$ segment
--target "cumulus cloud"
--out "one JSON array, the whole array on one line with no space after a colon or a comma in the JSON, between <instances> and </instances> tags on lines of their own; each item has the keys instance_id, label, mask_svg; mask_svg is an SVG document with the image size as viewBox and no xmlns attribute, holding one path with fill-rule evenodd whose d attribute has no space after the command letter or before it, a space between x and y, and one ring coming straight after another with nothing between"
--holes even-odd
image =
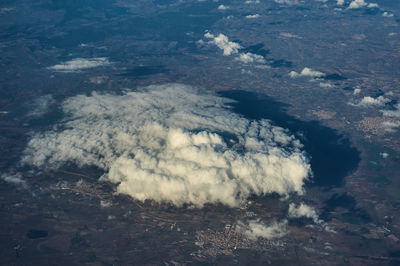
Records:
<instances>
[{"instance_id":1,"label":"cumulus cloud","mask_svg":"<svg viewBox=\"0 0 400 266\"><path fill-rule=\"evenodd\" d=\"M282 128L274 126L267 120L252 121L233 112L228 105L231 100L211 94L204 94L193 88L178 84L168 84L156 86L150 86L135 92L127 92L122 95L99 94L95 93L89 96L79 95L66 100L61 106L67 118L48 132L34 134L26 148L21 163L42 168L55 168L69 162L81 167L86 165L97 166L105 171L101 179L115 183L118 193L126 194L140 201L151 200L158 202L169 202L178 206L188 203L200 207L207 203L220 203L230 206L237 206L250 195L262 195L274 192L286 196L290 193L302 194L304 183L310 173L310 165L299 141Z\"/></svg>"},{"instance_id":2,"label":"cumulus cloud","mask_svg":"<svg viewBox=\"0 0 400 266\"><path fill-rule=\"evenodd\" d=\"M368 5L367 4L364 0L353 0L350 4L348 8L351 9L357 9Z\"/></svg>"},{"instance_id":3,"label":"cumulus cloud","mask_svg":"<svg viewBox=\"0 0 400 266\"><path fill-rule=\"evenodd\" d=\"M319 226L324 230L328 232L335 233L335 231L326 223L321 219L319 219L319 217L316 211L311 207L303 203L297 205L293 203L292 202L289 206L288 215L289 218L300 218L304 217L307 218L312 219L315 224Z\"/></svg>"},{"instance_id":4,"label":"cumulus cloud","mask_svg":"<svg viewBox=\"0 0 400 266\"><path fill-rule=\"evenodd\" d=\"M241 232L242 234L246 235L249 239L253 240L257 240L259 238L272 239L276 238L280 238L286 235L287 233L287 220L284 220L280 222L274 222L268 225L265 224L258 219L259 220L254 220L250 221L248 225L243 224L245 223L240 223L238 224L238 228Z\"/></svg>"},{"instance_id":5,"label":"cumulus cloud","mask_svg":"<svg viewBox=\"0 0 400 266\"><path fill-rule=\"evenodd\" d=\"M337 5L343 5L344 4L344 0L337 0Z\"/></svg>"},{"instance_id":6,"label":"cumulus cloud","mask_svg":"<svg viewBox=\"0 0 400 266\"><path fill-rule=\"evenodd\" d=\"M103 208L108 208L112 206L113 205L112 201L106 200L101 200L100 202L100 206Z\"/></svg>"},{"instance_id":7,"label":"cumulus cloud","mask_svg":"<svg viewBox=\"0 0 400 266\"><path fill-rule=\"evenodd\" d=\"M5 8L0 8L0 14L2 14L10 12L16 10L14 7L3 7Z\"/></svg>"},{"instance_id":8,"label":"cumulus cloud","mask_svg":"<svg viewBox=\"0 0 400 266\"><path fill-rule=\"evenodd\" d=\"M285 32L281 32L280 35L281 37L292 38L298 39L302 39L302 37L295 34Z\"/></svg>"},{"instance_id":9,"label":"cumulus cloud","mask_svg":"<svg viewBox=\"0 0 400 266\"><path fill-rule=\"evenodd\" d=\"M9 173L7 174L3 174L0 176L1 178L2 179L7 182L15 185L25 187L27 186L26 181L25 181L20 173L16 173L12 174L13 173Z\"/></svg>"},{"instance_id":10,"label":"cumulus cloud","mask_svg":"<svg viewBox=\"0 0 400 266\"><path fill-rule=\"evenodd\" d=\"M387 17L391 17L395 16L391 13L385 11L385 12L382 13L382 16Z\"/></svg>"},{"instance_id":11,"label":"cumulus cloud","mask_svg":"<svg viewBox=\"0 0 400 266\"><path fill-rule=\"evenodd\" d=\"M252 14L254 15L249 15L245 16L245 18L250 19L260 18L259 17L261 16L258 14Z\"/></svg>"},{"instance_id":12,"label":"cumulus cloud","mask_svg":"<svg viewBox=\"0 0 400 266\"><path fill-rule=\"evenodd\" d=\"M50 94L39 97L35 100L33 104L33 110L30 111L27 115L31 117L39 117L47 113L51 105L55 104L55 100L52 95L48 95Z\"/></svg>"},{"instance_id":13,"label":"cumulus cloud","mask_svg":"<svg viewBox=\"0 0 400 266\"><path fill-rule=\"evenodd\" d=\"M222 4L220 5L219 5L217 9L220 10L225 10L229 9L229 7Z\"/></svg>"},{"instance_id":14,"label":"cumulus cloud","mask_svg":"<svg viewBox=\"0 0 400 266\"><path fill-rule=\"evenodd\" d=\"M390 100L390 99L383 97L385 96L380 96L376 98L370 97L371 96L366 96L362 98L360 102L356 103L350 103L350 105L363 107L378 106L382 106L391 101Z\"/></svg>"},{"instance_id":15,"label":"cumulus cloud","mask_svg":"<svg viewBox=\"0 0 400 266\"><path fill-rule=\"evenodd\" d=\"M240 53L238 57L235 59L237 60L247 64L250 63L256 62L257 63L264 63L266 62L263 56L257 55L258 54L248 53Z\"/></svg>"},{"instance_id":16,"label":"cumulus cloud","mask_svg":"<svg viewBox=\"0 0 400 266\"><path fill-rule=\"evenodd\" d=\"M275 0L273 1L279 4L283 4L294 5L299 4L299 1L297 0Z\"/></svg>"},{"instance_id":17,"label":"cumulus cloud","mask_svg":"<svg viewBox=\"0 0 400 266\"><path fill-rule=\"evenodd\" d=\"M314 223L318 224L322 222L322 220L320 220L315 210L311 207L307 205L302 203L299 205L297 205L293 203L292 202L289 206L288 214L289 218L299 218L304 217L312 219L314 222Z\"/></svg>"},{"instance_id":18,"label":"cumulus cloud","mask_svg":"<svg viewBox=\"0 0 400 266\"><path fill-rule=\"evenodd\" d=\"M368 3L364 1L366 0L354 0L349 4L348 8L351 9L358 9L363 7L372 8L378 8L379 6L378 4L374 3ZM340 0L338 0L337 4L339 5L343 5L344 1Z\"/></svg>"},{"instance_id":19,"label":"cumulus cloud","mask_svg":"<svg viewBox=\"0 0 400 266\"><path fill-rule=\"evenodd\" d=\"M311 69L312 68L305 67L300 73L293 71L290 72L289 75L291 78L306 77L316 78L320 78L325 76L325 73Z\"/></svg>"},{"instance_id":20,"label":"cumulus cloud","mask_svg":"<svg viewBox=\"0 0 400 266\"><path fill-rule=\"evenodd\" d=\"M400 122L398 121L384 121L382 124L382 125L386 132L392 133L397 131L397 127L398 129L400 126Z\"/></svg>"},{"instance_id":21,"label":"cumulus cloud","mask_svg":"<svg viewBox=\"0 0 400 266\"><path fill-rule=\"evenodd\" d=\"M222 34L220 34L216 36L208 32L204 35L207 39L211 39L208 43L214 44L224 52L222 53L226 56L237 54L236 60L246 64L255 62L256 63L265 63L266 61L263 56L255 54L249 52L245 53L240 52L241 46L237 43L229 41L229 39L226 35Z\"/></svg>"},{"instance_id":22,"label":"cumulus cloud","mask_svg":"<svg viewBox=\"0 0 400 266\"><path fill-rule=\"evenodd\" d=\"M103 57L99 57L97 58L78 58L55 65L48 68L48 69L59 72L73 72L86 69L94 68L102 66L105 66L110 64L110 62L107 58Z\"/></svg>"},{"instance_id":23,"label":"cumulus cloud","mask_svg":"<svg viewBox=\"0 0 400 266\"><path fill-rule=\"evenodd\" d=\"M208 32L204 35L207 39L211 39L209 42L214 44L223 51L223 54L227 56L233 54L237 54L242 47L237 43L229 41L229 38L225 35L220 33L218 36L216 36Z\"/></svg>"},{"instance_id":24,"label":"cumulus cloud","mask_svg":"<svg viewBox=\"0 0 400 266\"><path fill-rule=\"evenodd\" d=\"M334 88L335 86L333 84L325 82L320 82L319 85L321 88Z\"/></svg>"},{"instance_id":25,"label":"cumulus cloud","mask_svg":"<svg viewBox=\"0 0 400 266\"><path fill-rule=\"evenodd\" d=\"M260 0L246 0L245 3L246 4L259 4L260 2Z\"/></svg>"},{"instance_id":26,"label":"cumulus cloud","mask_svg":"<svg viewBox=\"0 0 400 266\"><path fill-rule=\"evenodd\" d=\"M395 105L394 110L382 110L383 115L386 116L391 117L400 118L400 103L399 103Z\"/></svg>"},{"instance_id":27,"label":"cumulus cloud","mask_svg":"<svg viewBox=\"0 0 400 266\"><path fill-rule=\"evenodd\" d=\"M370 8L377 8L380 6L376 3L369 3L367 7Z\"/></svg>"},{"instance_id":28,"label":"cumulus cloud","mask_svg":"<svg viewBox=\"0 0 400 266\"><path fill-rule=\"evenodd\" d=\"M385 152L381 153L380 152L380 156L384 159L385 159L389 157L389 154Z\"/></svg>"}]
</instances>

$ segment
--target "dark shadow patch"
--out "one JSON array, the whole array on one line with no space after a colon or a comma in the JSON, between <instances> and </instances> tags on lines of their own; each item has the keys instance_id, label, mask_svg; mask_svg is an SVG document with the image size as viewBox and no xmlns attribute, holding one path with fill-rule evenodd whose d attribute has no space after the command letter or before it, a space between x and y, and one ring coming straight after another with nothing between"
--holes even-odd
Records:
<instances>
[{"instance_id":1,"label":"dark shadow patch","mask_svg":"<svg viewBox=\"0 0 400 266\"><path fill-rule=\"evenodd\" d=\"M285 22L279 21L275 21L277 22L273 22L267 23L270 25L280 25L284 23Z\"/></svg>"},{"instance_id":2,"label":"dark shadow patch","mask_svg":"<svg viewBox=\"0 0 400 266\"><path fill-rule=\"evenodd\" d=\"M289 68L293 66L291 65L293 65L291 61L287 61L283 59L279 59L277 60L273 60L270 64L271 67L275 68L284 67Z\"/></svg>"},{"instance_id":3,"label":"dark shadow patch","mask_svg":"<svg viewBox=\"0 0 400 266\"><path fill-rule=\"evenodd\" d=\"M387 108L387 110L395 111L397 110L397 106L399 102L398 100L394 99L391 100L391 101L387 103L385 107Z\"/></svg>"},{"instance_id":4,"label":"dark shadow patch","mask_svg":"<svg viewBox=\"0 0 400 266\"><path fill-rule=\"evenodd\" d=\"M341 89L344 89L342 90L348 91L352 91L355 89L353 88L348 86Z\"/></svg>"},{"instance_id":5,"label":"dark shadow patch","mask_svg":"<svg viewBox=\"0 0 400 266\"><path fill-rule=\"evenodd\" d=\"M330 74L325 76L324 79L327 80L336 80L334 81L346 80L347 78L338 74L334 73L336 74Z\"/></svg>"},{"instance_id":6,"label":"dark shadow patch","mask_svg":"<svg viewBox=\"0 0 400 266\"><path fill-rule=\"evenodd\" d=\"M365 15L378 15L380 12L379 8L368 8L362 13Z\"/></svg>"},{"instance_id":7,"label":"dark shadow patch","mask_svg":"<svg viewBox=\"0 0 400 266\"><path fill-rule=\"evenodd\" d=\"M267 49L264 49L264 44L260 43L255 45L247 47L241 50L242 52L247 53L249 52L250 53L256 54L264 57L271 52Z\"/></svg>"},{"instance_id":8,"label":"dark shadow patch","mask_svg":"<svg viewBox=\"0 0 400 266\"><path fill-rule=\"evenodd\" d=\"M383 92L380 88L375 94L374 98L375 97L383 96L385 93L386 92Z\"/></svg>"},{"instance_id":9,"label":"dark shadow patch","mask_svg":"<svg viewBox=\"0 0 400 266\"><path fill-rule=\"evenodd\" d=\"M310 8L306 7L297 7L294 9L301 11L305 11L312 10Z\"/></svg>"},{"instance_id":10,"label":"dark shadow patch","mask_svg":"<svg viewBox=\"0 0 400 266\"><path fill-rule=\"evenodd\" d=\"M355 208L356 202L355 198L351 196L346 193L341 194L343 195L334 194L331 198L326 201L325 200L326 207L323 209L327 212L333 211L336 208L340 207L352 210L353 209Z\"/></svg>"},{"instance_id":11,"label":"dark shadow patch","mask_svg":"<svg viewBox=\"0 0 400 266\"><path fill-rule=\"evenodd\" d=\"M48 232L44 230L40 230L32 229L28 231L27 236L28 238L33 239L44 238L48 236Z\"/></svg>"},{"instance_id":12,"label":"dark shadow patch","mask_svg":"<svg viewBox=\"0 0 400 266\"><path fill-rule=\"evenodd\" d=\"M300 217L298 218L290 218L288 222L289 226L301 227L302 228L306 226L314 223L313 219L311 218L304 217Z\"/></svg>"},{"instance_id":13,"label":"dark shadow patch","mask_svg":"<svg viewBox=\"0 0 400 266\"><path fill-rule=\"evenodd\" d=\"M337 218L346 223L355 224L364 224L372 221L370 215L363 209L356 207L356 202L355 198L351 196L346 193L340 195L335 193L332 197L325 201L325 205L324 212L319 216L323 219L327 221L331 220L332 216L329 212L335 211L338 207L346 210L345 212L340 214Z\"/></svg>"},{"instance_id":14,"label":"dark shadow patch","mask_svg":"<svg viewBox=\"0 0 400 266\"><path fill-rule=\"evenodd\" d=\"M344 213L338 218L342 221L346 223L359 225L361 224L365 224L371 222L372 220L371 218L365 210L361 209L356 209L356 210Z\"/></svg>"},{"instance_id":15,"label":"dark shadow patch","mask_svg":"<svg viewBox=\"0 0 400 266\"><path fill-rule=\"evenodd\" d=\"M159 5L170 5L175 3L177 1L175 0L154 0L154 4Z\"/></svg>"},{"instance_id":16,"label":"dark shadow patch","mask_svg":"<svg viewBox=\"0 0 400 266\"><path fill-rule=\"evenodd\" d=\"M254 93L243 91L228 91L219 93L222 96L236 100L237 102L231 104L235 112L241 114L250 119L267 119L272 120L275 125L289 129L291 133L298 135L303 145L305 150L311 158L310 161L312 170L314 174L313 183L308 185L318 186L341 186L346 176L357 168L360 160L360 155L356 148L352 147L349 140L340 135L333 129L323 126L317 121L308 122L299 120L287 114L284 109L287 105L276 101L269 97L258 95Z\"/></svg>"},{"instance_id":17,"label":"dark shadow patch","mask_svg":"<svg viewBox=\"0 0 400 266\"><path fill-rule=\"evenodd\" d=\"M118 74L119 76L130 77L141 77L158 74L164 73L168 73L168 70L163 66L141 66L130 69L129 69L123 73Z\"/></svg>"}]
</instances>

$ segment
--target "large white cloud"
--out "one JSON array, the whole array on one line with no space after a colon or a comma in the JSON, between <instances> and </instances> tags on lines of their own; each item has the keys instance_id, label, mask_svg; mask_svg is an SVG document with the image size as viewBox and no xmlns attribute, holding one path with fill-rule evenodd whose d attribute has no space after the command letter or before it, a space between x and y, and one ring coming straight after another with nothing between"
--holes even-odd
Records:
<instances>
[{"instance_id":1,"label":"large white cloud","mask_svg":"<svg viewBox=\"0 0 400 266\"><path fill-rule=\"evenodd\" d=\"M34 134L27 146L22 162L41 168L50 167L59 167L68 162L78 166L91 165L101 168L105 173L102 179L117 183L117 191L142 201L149 199L158 202L169 202L179 206L188 203L200 207L207 203L220 203L235 207L252 194L261 195L275 192L285 196L293 192L301 194L303 190L303 185L310 173L310 166L300 143L284 129L274 126L267 120L252 121L233 112L227 105L232 101L212 94L206 94L187 86L178 84L167 84L156 86L150 86L135 92L127 92L122 95L100 94L94 93L90 96L80 95L67 99L62 106L67 118L48 132Z\"/></svg>"},{"instance_id":2,"label":"large white cloud","mask_svg":"<svg viewBox=\"0 0 400 266\"><path fill-rule=\"evenodd\" d=\"M86 69L109 65L110 63L111 62L107 59L109 58L101 57L97 57L99 58L77 58L49 67L48 69L59 72L73 72Z\"/></svg>"}]
</instances>

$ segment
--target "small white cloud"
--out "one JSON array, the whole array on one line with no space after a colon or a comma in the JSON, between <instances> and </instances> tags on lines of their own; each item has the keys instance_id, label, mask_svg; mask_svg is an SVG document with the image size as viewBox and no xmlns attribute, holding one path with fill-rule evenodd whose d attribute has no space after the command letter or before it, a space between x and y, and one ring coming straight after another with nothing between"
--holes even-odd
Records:
<instances>
[{"instance_id":1,"label":"small white cloud","mask_svg":"<svg viewBox=\"0 0 400 266\"><path fill-rule=\"evenodd\" d=\"M337 5L343 5L344 4L344 0L337 0Z\"/></svg>"},{"instance_id":2,"label":"small white cloud","mask_svg":"<svg viewBox=\"0 0 400 266\"><path fill-rule=\"evenodd\" d=\"M391 101L389 99L382 96L375 98L368 96L366 96L362 98L362 100L358 103L354 104L354 103L350 105L357 106L365 107L374 106L382 106Z\"/></svg>"},{"instance_id":3,"label":"small white cloud","mask_svg":"<svg viewBox=\"0 0 400 266\"><path fill-rule=\"evenodd\" d=\"M257 55L258 54L246 53L240 53L238 57L235 59L246 64L251 63L255 63L253 62L260 63L264 63L266 62L263 56Z\"/></svg>"},{"instance_id":4,"label":"small white cloud","mask_svg":"<svg viewBox=\"0 0 400 266\"><path fill-rule=\"evenodd\" d=\"M299 1L297 0L275 0L273 1L279 4L282 4L295 5L299 4Z\"/></svg>"},{"instance_id":5,"label":"small white cloud","mask_svg":"<svg viewBox=\"0 0 400 266\"><path fill-rule=\"evenodd\" d=\"M245 3L246 4L259 4L260 2L260 0L246 0Z\"/></svg>"},{"instance_id":6,"label":"small white cloud","mask_svg":"<svg viewBox=\"0 0 400 266\"><path fill-rule=\"evenodd\" d=\"M225 10L229 9L229 7L222 4L220 5L219 5L217 9L220 10Z\"/></svg>"},{"instance_id":7,"label":"small white cloud","mask_svg":"<svg viewBox=\"0 0 400 266\"><path fill-rule=\"evenodd\" d=\"M245 18L250 19L260 18L259 17L261 16L258 14L252 14L254 15L249 15L245 16Z\"/></svg>"},{"instance_id":8,"label":"small white cloud","mask_svg":"<svg viewBox=\"0 0 400 266\"><path fill-rule=\"evenodd\" d=\"M265 224L259 220L251 220L248 225L241 223L238 224L238 228L241 233L245 235L250 239L252 240L256 240L259 238L271 239L280 238L286 235L287 233L287 220L283 220L282 222L274 222L268 225Z\"/></svg>"},{"instance_id":9,"label":"small white cloud","mask_svg":"<svg viewBox=\"0 0 400 266\"><path fill-rule=\"evenodd\" d=\"M357 88L355 90L354 88L353 95L358 95L361 91L361 89Z\"/></svg>"},{"instance_id":10,"label":"small white cloud","mask_svg":"<svg viewBox=\"0 0 400 266\"><path fill-rule=\"evenodd\" d=\"M385 159L388 158L389 154L385 152L381 153L380 152L380 156Z\"/></svg>"},{"instance_id":11,"label":"small white cloud","mask_svg":"<svg viewBox=\"0 0 400 266\"><path fill-rule=\"evenodd\" d=\"M394 16L393 13L385 12L383 12L382 16L385 17L393 17Z\"/></svg>"},{"instance_id":12,"label":"small white cloud","mask_svg":"<svg viewBox=\"0 0 400 266\"><path fill-rule=\"evenodd\" d=\"M290 77L292 78L303 77L320 78L326 75L325 74L325 73L318 71L312 70L311 68L305 67L300 73L294 72L296 71L291 71L289 74Z\"/></svg>"},{"instance_id":13,"label":"small white cloud","mask_svg":"<svg viewBox=\"0 0 400 266\"><path fill-rule=\"evenodd\" d=\"M2 179L7 182L18 186L27 187L26 181L25 181L20 173L16 173L14 174L3 174L0 176L1 178Z\"/></svg>"},{"instance_id":14,"label":"small white cloud","mask_svg":"<svg viewBox=\"0 0 400 266\"><path fill-rule=\"evenodd\" d=\"M318 224L322 222L322 220L320 220L315 210L311 207L305 204L301 203L301 204L297 206L293 203L292 202L289 206L288 215L289 218L299 218L303 217L310 218L314 221L314 223Z\"/></svg>"},{"instance_id":15,"label":"small white cloud","mask_svg":"<svg viewBox=\"0 0 400 266\"><path fill-rule=\"evenodd\" d=\"M39 117L47 113L51 105L55 104L55 100L52 95L48 95L50 94L39 97L35 100L33 106L33 110L30 111L27 115L27 116L34 117Z\"/></svg>"},{"instance_id":16,"label":"small white cloud","mask_svg":"<svg viewBox=\"0 0 400 266\"><path fill-rule=\"evenodd\" d=\"M297 205L293 203L292 202L289 206L288 214L288 218L301 218L303 217L312 219L315 224L319 226L324 230L331 233L335 233L335 231L326 223L321 219L319 219L319 217L316 211L311 207L303 203Z\"/></svg>"},{"instance_id":17,"label":"small white cloud","mask_svg":"<svg viewBox=\"0 0 400 266\"><path fill-rule=\"evenodd\" d=\"M223 51L223 54L227 56L232 54L236 54L238 53L241 46L237 43L229 41L229 38L225 35L220 33L218 36L214 36L214 35L208 32L203 36L209 39L212 39L208 42L214 44Z\"/></svg>"},{"instance_id":18,"label":"small white cloud","mask_svg":"<svg viewBox=\"0 0 400 266\"><path fill-rule=\"evenodd\" d=\"M78 58L55 65L48 68L48 69L59 72L72 72L93 68L110 65L110 60L109 62L108 58L103 57L99 57L97 58Z\"/></svg>"},{"instance_id":19,"label":"small white cloud","mask_svg":"<svg viewBox=\"0 0 400 266\"><path fill-rule=\"evenodd\" d=\"M0 15L6 13L16 10L14 7L3 7L5 8L0 8Z\"/></svg>"},{"instance_id":20,"label":"small white cloud","mask_svg":"<svg viewBox=\"0 0 400 266\"><path fill-rule=\"evenodd\" d=\"M395 105L394 110L383 110L380 112L382 112L384 116L399 118L400 118L400 103L399 103Z\"/></svg>"},{"instance_id":21,"label":"small white cloud","mask_svg":"<svg viewBox=\"0 0 400 266\"><path fill-rule=\"evenodd\" d=\"M376 3L369 3L367 7L370 8L377 8L380 6Z\"/></svg>"},{"instance_id":22,"label":"small white cloud","mask_svg":"<svg viewBox=\"0 0 400 266\"><path fill-rule=\"evenodd\" d=\"M226 35L222 34L220 34L216 36L208 32L204 35L207 39L211 39L208 43L214 44L224 52L222 53L226 56L237 54L239 56L234 59L241 62L242 62L246 64L253 63L265 63L265 61L264 57L256 54L250 53L242 53L238 50L242 48L238 43L237 43L229 41L229 39Z\"/></svg>"},{"instance_id":23,"label":"small white cloud","mask_svg":"<svg viewBox=\"0 0 400 266\"><path fill-rule=\"evenodd\" d=\"M324 82L320 82L319 85L321 88L334 88L335 86L333 84Z\"/></svg>"},{"instance_id":24,"label":"small white cloud","mask_svg":"<svg viewBox=\"0 0 400 266\"><path fill-rule=\"evenodd\" d=\"M365 6L368 4L363 0L353 0L350 4L348 8L351 9L357 9Z\"/></svg>"},{"instance_id":25,"label":"small white cloud","mask_svg":"<svg viewBox=\"0 0 400 266\"><path fill-rule=\"evenodd\" d=\"M397 131L397 127L398 129L400 126L400 122L398 121L386 121L382 123L382 125L386 132L392 133Z\"/></svg>"},{"instance_id":26,"label":"small white cloud","mask_svg":"<svg viewBox=\"0 0 400 266\"><path fill-rule=\"evenodd\" d=\"M106 200L101 200L100 202L100 206L103 208L108 208L112 206L113 205L112 201Z\"/></svg>"},{"instance_id":27,"label":"small white cloud","mask_svg":"<svg viewBox=\"0 0 400 266\"><path fill-rule=\"evenodd\" d=\"M285 32L281 32L280 35L281 37L292 38L298 39L302 39L303 38L295 34Z\"/></svg>"}]
</instances>

